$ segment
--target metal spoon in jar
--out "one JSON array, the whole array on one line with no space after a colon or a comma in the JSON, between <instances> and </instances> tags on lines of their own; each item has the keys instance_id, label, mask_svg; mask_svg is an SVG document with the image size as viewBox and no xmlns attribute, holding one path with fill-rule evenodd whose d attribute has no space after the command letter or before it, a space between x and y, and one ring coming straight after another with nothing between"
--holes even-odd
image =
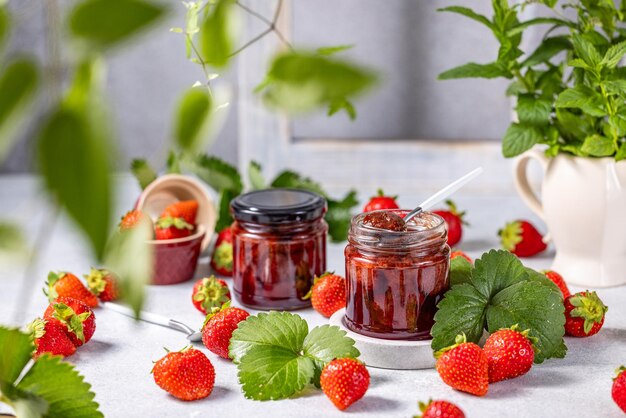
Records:
<instances>
[{"instance_id":1,"label":"metal spoon in jar","mask_svg":"<svg viewBox=\"0 0 626 418\"><path fill-rule=\"evenodd\" d=\"M478 167L437 192L428 198L412 211L403 217L405 223L409 222L414 217L418 215L422 212L429 209L451 195L467 183L482 173L484 168Z\"/></svg>"}]
</instances>

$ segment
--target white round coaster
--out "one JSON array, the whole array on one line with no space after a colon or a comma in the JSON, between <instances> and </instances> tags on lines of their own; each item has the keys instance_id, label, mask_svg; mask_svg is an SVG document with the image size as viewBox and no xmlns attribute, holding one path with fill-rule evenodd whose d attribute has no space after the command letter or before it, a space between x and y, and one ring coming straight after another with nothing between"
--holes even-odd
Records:
<instances>
[{"instance_id":1,"label":"white round coaster","mask_svg":"<svg viewBox=\"0 0 626 418\"><path fill-rule=\"evenodd\" d=\"M359 358L368 366L379 368L402 370L409 370L433 368L435 364L430 340L415 341L393 340L379 339L366 336L356 333L350 330L344 325L343 320L345 313L345 308L334 313L329 320L330 324L337 326L348 333L346 335L355 340L355 345L361 354Z\"/></svg>"}]
</instances>

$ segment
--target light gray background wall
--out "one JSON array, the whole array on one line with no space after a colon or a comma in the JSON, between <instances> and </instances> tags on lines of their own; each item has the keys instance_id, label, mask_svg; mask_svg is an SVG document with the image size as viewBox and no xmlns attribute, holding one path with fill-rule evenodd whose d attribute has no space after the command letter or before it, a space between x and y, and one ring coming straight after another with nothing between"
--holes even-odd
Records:
<instances>
[{"instance_id":1,"label":"light gray background wall","mask_svg":"<svg viewBox=\"0 0 626 418\"><path fill-rule=\"evenodd\" d=\"M469 140L478 139L499 139L509 121L510 103L503 95L506 82L483 80L436 82L436 75L443 70L470 60L486 63L496 55L497 46L485 28L458 16L436 13L436 8L451 4L463 4L489 14L489 2L484 0L293 0L292 6L294 44L308 46L356 44L346 55L380 70L382 82L371 94L357 101L359 119L351 123L344 115L328 119L323 113L295 119L293 126L295 137L366 138L415 138ZM172 0L170 15L151 31L109 56L108 93L119 135L119 168L127 168L130 158L147 156L156 166L161 166L166 152L174 106L180 93L203 76L200 67L185 60L182 36L169 32L170 27L184 25L184 6ZM17 22L10 45L10 51L26 51L36 54L43 63L48 63L47 38L48 17L43 0L9 0ZM233 100L230 113L224 128L209 151L231 162L237 161L237 104ZM35 112L25 131L24 137L0 171L9 172L29 171L31 167L33 128L41 116ZM64 44L63 59L71 61L71 49ZM236 71L232 70L224 80L236 80ZM48 102L44 95L39 104L40 111ZM60 0L63 6L70 4L69 0Z\"/></svg>"}]
</instances>

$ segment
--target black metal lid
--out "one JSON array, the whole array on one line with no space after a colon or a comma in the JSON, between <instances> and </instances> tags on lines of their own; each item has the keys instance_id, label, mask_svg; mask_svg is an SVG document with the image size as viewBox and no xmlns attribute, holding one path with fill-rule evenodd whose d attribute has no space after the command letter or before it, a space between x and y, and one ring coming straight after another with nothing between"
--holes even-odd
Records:
<instances>
[{"instance_id":1,"label":"black metal lid","mask_svg":"<svg viewBox=\"0 0 626 418\"><path fill-rule=\"evenodd\" d=\"M324 197L312 192L295 189L285 189L277 188L254 191L239 196L232 200L230 204L232 215L237 221L252 222L262 224L274 224L289 223L314 220L320 218L326 212L326 201Z\"/></svg>"}]
</instances>

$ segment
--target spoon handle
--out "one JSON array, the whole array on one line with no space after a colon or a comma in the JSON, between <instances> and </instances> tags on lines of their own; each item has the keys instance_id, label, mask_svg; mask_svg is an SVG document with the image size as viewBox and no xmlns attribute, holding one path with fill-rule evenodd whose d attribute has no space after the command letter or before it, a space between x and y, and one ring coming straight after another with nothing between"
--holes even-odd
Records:
<instances>
[{"instance_id":1,"label":"spoon handle","mask_svg":"<svg viewBox=\"0 0 626 418\"><path fill-rule=\"evenodd\" d=\"M462 177L458 179L431 196L423 202L416 208L405 216L404 219L405 223L423 211L429 209L433 206L451 195L467 183L482 173L484 168L478 167Z\"/></svg>"}]
</instances>

